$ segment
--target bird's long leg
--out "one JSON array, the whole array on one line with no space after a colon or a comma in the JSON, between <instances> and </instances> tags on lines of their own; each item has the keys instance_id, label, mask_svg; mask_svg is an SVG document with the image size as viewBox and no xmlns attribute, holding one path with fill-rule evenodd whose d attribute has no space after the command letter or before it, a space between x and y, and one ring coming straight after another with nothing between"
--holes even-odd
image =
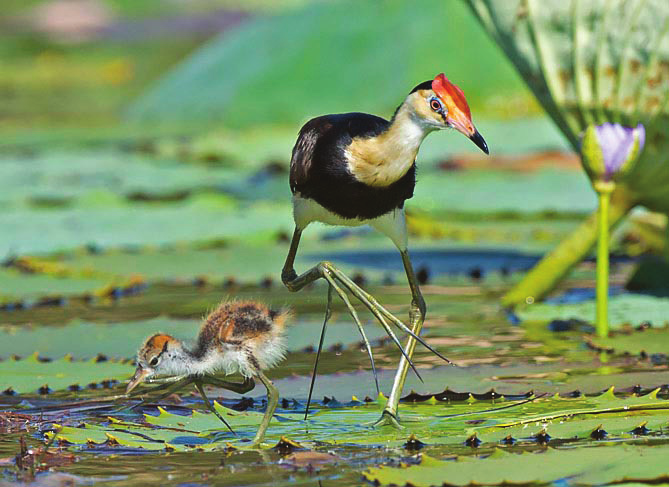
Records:
<instances>
[{"instance_id":1,"label":"bird's long leg","mask_svg":"<svg viewBox=\"0 0 669 487\"><path fill-rule=\"evenodd\" d=\"M206 384L222 388L229 390L238 394L244 394L254 389L255 383L252 378L245 378L243 383L230 382L210 376L204 376L201 380L203 384Z\"/></svg>"},{"instance_id":2,"label":"bird's long leg","mask_svg":"<svg viewBox=\"0 0 669 487\"><path fill-rule=\"evenodd\" d=\"M253 447L258 447L264 438L266 431L273 416L275 410L278 404L279 395L279 391L273 384L270 379L266 377L260 369L256 367L255 373L257 378L263 383L267 390L267 398L268 398L266 411L260 426L251 445Z\"/></svg>"},{"instance_id":3,"label":"bird's long leg","mask_svg":"<svg viewBox=\"0 0 669 487\"><path fill-rule=\"evenodd\" d=\"M143 382L146 384L153 384L157 383L160 384L147 390L137 389L133 390L127 394L130 397L158 391L178 386L180 387L184 385L181 382L189 378L185 376L177 376L160 379L149 379Z\"/></svg>"},{"instance_id":4,"label":"bird's long leg","mask_svg":"<svg viewBox=\"0 0 669 487\"><path fill-rule=\"evenodd\" d=\"M377 373L371 345L366 335L363 327L360 321L356 311L345 292L341 289L331 277L326 275L326 278L330 284L336 291L349 310L349 312L353 318L355 323L359 330L368 353L375 382L376 390L378 395L380 391Z\"/></svg>"},{"instance_id":5,"label":"bird's long leg","mask_svg":"<svg viewBox=\"0 0 669 487\"><path fill-rule=\"evenodd\" d=\"M306 420L308 417L309 408L316 376L318 364L323 345L328 322L331 316L332 293L333 287L331 282L328 287L328 291L326 309L325 315L320 337L319 344L313 369L305 411L304 419Z\"/></svg>"},{"instance_id":6,"label":"bird's long leg","mask_svg":"<svg viewBox=\"0 0 669 487\"><path fill-rule=\"evenodd\" d=\"M332 289L336 291L347 307L354 321L360 332L367 350L370 361L375 382L377 394L380 392L377 373L371 345L365 333L356 311L345 292L340 287L336 282L333 277L325 272L324 277L328 282L328 297L325 316L320 338L319 345L312 375L308 397L305 412L305 420L307 419L317 370L318 363L323 344L328 321L331 315Z\"/></svg>"},{"instance_id":7,"label":"bird's long leg","mask_svg":"<svg viewBox=\"0 0 669 487\"><path fill-rule=\"evenodd\" d=\"M419 334L423 325L426 312L426 306L418 284L408 252L406 249L400 251L408 281L412 295L412 301L410 313L410 319L412 330L415 336ZM381 417L375 424L379 426L388 424L394 426L398 426L399 424L397 413L399 402L410 362L408 362L402 356L397 370L391 392ZM416 345L416 341L412 334L407 341L406 347L409 357L413 355Z\"/></svg>"},{"instance_id":8,"label":"bird's long leg","mask_svg":"<svg viewBox=\"0 0 669 487\"><path fill-rule=\"evenodd\" d=\"M187 375L180 375L176 376L157 378L152 378L148 379L143 382L145 384L168 384L177 382L187 377Z\"/></svg>"},{"instance_id":9,"label":"bird's long leg","mask_svg":"<svg viewBox=\"0 0 669 487\"><path fill-rule=\"evenodd\" d=\"M371 311L400 350L409 365L418 374L411 360L397 338L388 325L383 317L392 314L384 308L369 294L364 291L328 261L323 261L302 274L298 276L294 269L294 262L302 231L296 227L288 255L282 271L282 280L291 293L298 291L308 284L328 275L335 278ZM447 361L445 357L431 347L420 337L414 334L412 330L399 320L395 318L391 321L400 329L408 334L438 356Z\"/></svg>"},{"instance_id":10,"label":"bird's long leg","mask_svg":"<svg viewBox=\"0 0 669 487\"><path fill-rule=\"evenodd\" d=\"M236 437L236 434L227 421L222 417L211 403L208 398L206 394L202 385L202 380L200 378L193 380L193 381L196 388L200 394L204 402L206 407L219 418Z\"/></svg>"},{"instance_id":11,"label":"bird's long leg","mask_svg":"<svg viewBox=\"0 0 669 487\"><path fill-rule=\"evenodd\" d=\"M339 278L340 282L352 292L374 315L387 333L402 353L403 358L407 359L410 366L418 378L422 383L422 378L397 337L388 324L379 309L380 305L372 303L369 299L370 295L366 293L356 285L352 283L354 287L348 286L339 276L347 277L343 273L332 266L331 272L335 273L334 277ZM406 327L403 323L402 327Z\"/></svg>"},{"instance_id":12,"label":"bird's long leg","mask_svg":"<svg viewBox=\"0 0 669 487\"><path fill-rule=\"evenodd\" d=\"M150 398L154 402L160 401L166 398L173 394L178 390L190 384L194 380L191 378L186 378L182 380L183 381L162 385L154 388L144 393L150 393L154 392L158 390L166 389L168 390L156 397ZM134 409L141 406L147 402L148 398L144 397L138 404L132 407ZM170 387L163 387L168 386Z\"/></svg>"},{"instance_id":13,"label":"bird's long leg","mask_svg":"<svg viewBox=\"0 0 669 487\"><path fill-rule=\"evenodd\" d=\"M168 377L170 378L148 380L145 382L153 383L160 382L160 384L147 390L137 389L132 390L130 393L125 394L125 398L133 398L137 396L144 396L147 394L167 389L168 390L156 398L151 398L155 401L159 401L167 397L172 394L177 390L192 383L192 378L185 376ZM115 411L119 412L127 410L133 410L142 406L147 403L147 397L142 397L139 403L132 405L127 405L119 408Z\"/></svg>"},{"instance_id":14,"label":"bird's long leg","mask_svg":"<svg viewBox=\"0 0 669 487\"><path fill-rule=\"evenodd\" d=\"M409 328L400 320L384 307L370 294L364 291L342 272L327 262L331 267L331 273L339 280L382 322L379 314L385 317L400 329L408 334L415 342L416 340L433 353L443 360L450 364L452 362L432 347L419 336L419 334L414 332L413 327ZM408 255L407 251L401 252L407 276L412 275L409 278L413 299L410 314L412 320L419 319L423 319L425 312L425 303L417 283ZM407 263L410 267L407 271Z\"/></svg>"}]
</instances>

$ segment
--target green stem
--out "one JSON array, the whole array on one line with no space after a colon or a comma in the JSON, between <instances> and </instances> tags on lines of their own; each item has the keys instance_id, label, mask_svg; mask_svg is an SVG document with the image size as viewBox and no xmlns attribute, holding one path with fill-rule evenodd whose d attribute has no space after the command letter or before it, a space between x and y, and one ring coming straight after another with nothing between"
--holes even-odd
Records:
<instances>
[{"instance_id":1,"label":"green stem","mask_svg":"<svg viewBox=\"0 0 669 487\"><path fill-rule=\"evenodd\" d=\"M552 251L548 254L532 269L528 272L521 282L508 291L501 301L504 307L511 307L540 300L545 296L567 275L569 271L583 259L593 247L597 240L597 215L593 214L567 237ZM634 205L632 200L619 184L612 196L608 223L612 229L619 223Z\"/></svg>"},{"instance_id":2,"label":"green stem","mask_svg":"<svg viewBox=\"0 0 669 487\"><path fill-rule=\"evenodd\" d=\"M597 217L598 223L598 236L597 253L596 276L596 329L598 337L604 337L608 336L609 327L608 316L609 265L609 207L611 192L606 190L604 191L598 191L599 201L599 205Z\"/></svg>"},{"instance_id":3,"label":"green stem","mask_svg":"<svg viewBox=\"0 0 669 487\"><path fill-rule=\"evenodd\" d=\"M667 213L666 216L665 237L665 249L664 255L665 259L669 262L669 213Z\"/></svg>"}]
</instances>

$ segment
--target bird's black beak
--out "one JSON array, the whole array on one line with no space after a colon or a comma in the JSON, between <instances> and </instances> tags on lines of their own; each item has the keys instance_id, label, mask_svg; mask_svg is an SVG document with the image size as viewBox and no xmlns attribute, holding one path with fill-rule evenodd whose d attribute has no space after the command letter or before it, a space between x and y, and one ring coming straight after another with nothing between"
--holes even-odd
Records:
<instances>
[{"instance_id":1,"label":"bird's black beak","mask_svg":"<svg viewBox=\"0 0 669 487\"><path fill-rule=\"evenodd\" d=\"M484 153L489 154L489 150L487 145L484 139L477 129L474 134L472 136L468 137L477 145Z\"/></svg>"}]
</instances>

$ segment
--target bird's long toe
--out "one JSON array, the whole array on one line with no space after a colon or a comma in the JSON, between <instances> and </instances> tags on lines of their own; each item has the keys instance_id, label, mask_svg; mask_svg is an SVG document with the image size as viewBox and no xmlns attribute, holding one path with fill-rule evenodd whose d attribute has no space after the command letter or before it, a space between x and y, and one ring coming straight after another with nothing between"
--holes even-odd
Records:
<instances>
[{"instance_id":1,"label":"bird's long toe","mask_svg":"<svg viewBox=\"0 0 669 487\"><path fill-rule=\"evenodd\" d=\"M371 424L372 427L377 428L384 427L388 426L400 430L405 429L405 427L400 424L397 414L392 412L388 410L384 410L381 416L378 420Z\"/></svg>"}]
</instances>

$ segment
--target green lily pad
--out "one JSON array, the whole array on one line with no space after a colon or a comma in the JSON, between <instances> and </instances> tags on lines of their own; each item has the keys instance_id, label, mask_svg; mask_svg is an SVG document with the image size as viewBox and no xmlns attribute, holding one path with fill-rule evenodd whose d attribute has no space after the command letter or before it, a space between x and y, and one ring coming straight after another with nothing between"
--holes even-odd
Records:
<instances>
[{"instance_id":1,"label":"green lily pad","mask_svg":"<svg viewBox=\"0 0 669 487\"><path fill-rule=\"evenodd\" d=\"M402 447L410 433L429 445L464 445L468 437L475 433L482 442L495 443L510 435L525 442L517 445L535 445L536 441L530 437L546 429L555 439L586 442L594 441L590 434L601 424L610 439L635 437L629 433L643 421L653 435L665 436L666 426L669 421L669 401L658 399L655 392L641 397L616 398L611 391L596 397L571 399L551 397L517 401L506 400L502 397L493 402L470 399L463 401L440 401L434 398L420 403L403 403L402 410L403 431L388 427L375 428L370 425L378 419L386 400L382 395L374 401L365 403L355 399L345 404L336 405L316 405L307 422L302 415L279 411L268 429L267 442L274 443L284 435L302 444L326 443L334 445L350 444L381 445L388 447ZM174 434L188 434L209 439L223 447L227 442L244 447L241 439L252 437L263 415L255 410L239 413L216 405L219 412L226 417L238 436L233 436L213 414L194 412L186 416L170 413L160 408L157 416L145 415L145 424L128 423L118 420L96 426L100 431L112 434L117 430L130 431L134 428L140 428L147 439L174 444ZM84 441L85 434L80 432L80 442ZM75 442L70 434L68 441Z\"/></svg>"},{"instance_id":2,"label":"green lily pad","mask_svg":"<svg viewBox=\"0 0 669 487\"><path fill-rule=\"evenodd\" d=\"M638 325L643 321L648 321L657 326L662 326L669 322L669 298L664 298L638 294L624 294L609 298L609 320L611 324L611 329L618 329L624 324ZM590 300L578 303L561 304L545 303L537 303L530 305L519 311L520 316L525 320L532 321L549 321L555 319L564 319L577 318L594 321L595 313L595 300Z\"/></svg>"},{"instance_id":3,"label":"green lily pad","mask_svg":"<svg viewBox=\"0 0 669 487\"><path fill-rule=\"evenodd\" d=\"M569 450L558 450L550 448L546 452L516 454L497 450L486 458L458 457L454 460L441 461L422 454L420 464L402 468L384 467L367 469L363 474L368 481L383 485L411 485L417 487L440 486L446 481L451 485L463 486L472 484L485 485L550 483L558 479L568 478L579 485L599 485L622 481L653 481L669 479L669 466L666 461L669 449L666 445L647 448L629 445Z\"/></svg>"},{"instance_id":4,"label":"green lily pad","mask_svg":"<svg viewBox=\"0 0 669 487\"><path fill-rule=\"evenodd\" d=\"M156 429L146 425L112 421L108 427L86 423L79 427L62 426L57 424L53 425L54 431L45 433L45 437L51 439L55 434L55 439L75 445L85 445L90 448L102 447L107 454L110 449L118 446L126 448L138 448L146 450L169 451L193 451L194 448L210 450L221 447L189 431L183 430ZM151 437L146 435L151 432ZM168 443L174 440L174 444Z\"/></svg>"},{"instance_id":5,"label":"green lily pad","mask_svg":"<svg viewBox=\"0 0 669 487\"><path fill-rule=\"evenodd\" d=\"M646 423L649 429L657 429L666 426L669 421L669 401L656 398L658 389L640 398L635 396L623 399L615 397L612 388L598 397L573 399L553 398L552 405L554 409L548 414L530 412L532 406L527 407L522 419L518 419L517 411L513 411L515 418L510 417L506 420L500 417L472 429L478 436L486 441L499 442L508 436L519 438L535 435L543 430L553 437L563 439L588 438L595 429L601 425L605 435L632 436L631 432L642 422Z\"/></svg>"},{"instance_id":6,"label":"green lily pad","mask_svg":"<svg viewBox=\"0 0 669 487\"><path fill-rule=\"evenodd\" d=\"M70 208L61 210L31 209L18 209L0 213L0 225L4 230L0 236L0 255L43 253L75 248L92 243L103 247L129 245L162 244L176 242L202 241L226 238L254 238L274 240L278 232L291 232L293 227L290 205L287 199L284 204L269 204L258 203L244 209L214 208L207 202L190 202L168 205L139 205L131 211L126 208ZM35 239L36 228L44 238Z\"/></svg>"},{"instance_id":7,"label":"green lily pad","mask_svg":"<svg viewBox=\"0 0 669 487\"><path fill-rule=\"evenodd\" d=\"M631 331L627 333L615 332L607 337L593 337L592 344L597 347L605 349L611 349L616 353L622 353L626 352L637 355L643 353L650 355L655 354L662 354L666 356L669 355L669 327L664 327L635 331Z\"/></svg>"},{"instance_id":8,"label":"green lily pad","mask_svg":"<svg viewBox=\"0 0 669 487\"><path fill-rule=\"evenodd\" d=\"M203 166L181 164L172 159L158 160L131 154L106 150L88 151L67 151L58 150L42 153L30 158L28 164L26 158L3 156L3 178L0 184L0 201L7 206L17 206L48 207L55 209L60 207L111 206L125 206L138 195L145 195L148 199L215 188L249 177L252 173L238 169L218 167L214 169ZM28 186L24 181L31 181Z\"/></svg>"},{"instance_id":9,"label":"green lily pad","mask_svg":"<svg viewBox=\"0 0 669 487\"><path fill-rule=\"evenodd\" d=\"M11 390L17 393L37 393L38 388L45 386L52 390L61 390L73 385L85 387L89 384L96 384L103 381L116 380L129 377L135 368L128 362L122 362L109 360L101 361L92 360L86 361L76 361L66 357L48 362L41 362L36 354L21 360L8 359L0 362L0 391Z\"/></svg>"},{"instance_id":10,"label":"green lily pad","mask_svg":"<svg viewBox=\"0 0 669 487\"><path fill-rule=\"evenodd\" d=\"M110 279L102 277L57 277L40 274L25 274L13 269L0 269L0 302L13 298L34 299L44 296L63 296L80 295L86 293L91 293L110 283Z\"/></svg>"}]
</instances>

